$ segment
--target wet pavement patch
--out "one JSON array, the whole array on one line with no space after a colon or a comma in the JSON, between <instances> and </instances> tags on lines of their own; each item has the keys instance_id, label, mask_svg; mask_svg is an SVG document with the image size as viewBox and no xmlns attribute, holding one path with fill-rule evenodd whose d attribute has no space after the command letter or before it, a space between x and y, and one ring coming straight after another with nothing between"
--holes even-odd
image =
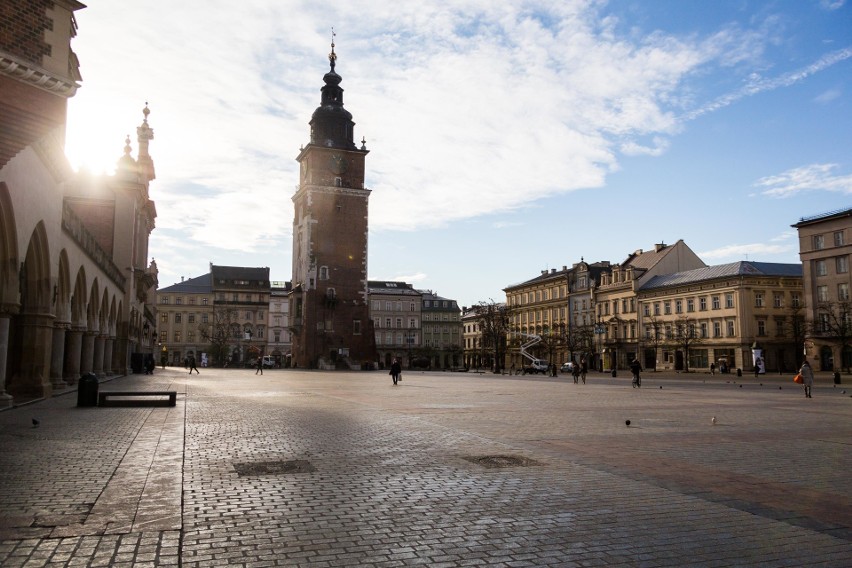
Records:
<instances>
[{"instance_id":1,"label":"wet pavement patch","mask_svg":"<svg viewBox=\"0 0 852 568\"><path fill-rule=\"evenodd\" d=\"M310 473L316 471L311 463L305 460L292 460L288 461L273 461L233 463L234 468L240 477L264 475L274 475L304 473Z\"/></svg>"},{"instance_id":2,"label":"wet pavement patch","mask_svg":"<svg viewBox=\"0 0 852 568\"><path fill-rule=\"evenodd\" d=\"M525 467L542 465L540 463L528 458L522 456L500 455L494 455L490 456L472 456L464 457L466 460L490 469L517 467Z\"/></svg>"}]
</instances>

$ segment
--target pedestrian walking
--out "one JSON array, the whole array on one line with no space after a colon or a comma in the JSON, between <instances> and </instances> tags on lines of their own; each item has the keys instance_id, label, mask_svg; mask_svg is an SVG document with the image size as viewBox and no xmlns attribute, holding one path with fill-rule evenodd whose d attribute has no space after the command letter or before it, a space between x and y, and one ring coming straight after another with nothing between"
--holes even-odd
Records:
<instances>
[{"instance_id":1,"label":"pedestrian walking","mask_svg":"<svg viewBox=\"0 0 852 568\"><path fill-rule=\"evenodd\" d=\"M256 376L258 373L263 376L263 359L262 357L258 357L256 364Z\"/></svg>"},{"instance_id":2,"label":"pedestrian walking","mask_svg":"<svg viewBox=\"0 0 852 568\"><path fill-rule=\"evenodd\" d=\"M194 356L189 356L187 361L188 363L189 369L189 373L191 376L192 371L195 370L197 374L200 374L196 366L196 361Z\"/></svg>"},{"instance_id":3,"label":"pedestrian walking","mask_svg":"<svg viewBox=\"0 0 852 568\"><path fill-rule=\"evenodd\" d=\"M715 363L711 363L710 366L710 371L711 375L715 375Z\"/></svg>"},{"instance_id":4,"label":"pedestrian walking","mask_svg":"<svg viewBox=\"0 0 852 568\"><path fill-rule=\"evenodd\" d=\"M634 388L641 387L641 375L640 377L641 366L638 359L634 359L630 365L630 369L632 373L633 377L632 384Z\"/></svg>"},{"instance_id":5,"label":"pedestrian walking","mask_svg":"<svg viewBox=\"0 0 852 568\"><path fill-rule=\"evenodd\" d=\"M147 374L153 375L153 372L156 366L156 364L153 355L148 355L145 365L146 373Z\"/></svg>"},{"instance_id":6,"label":"pedestrian walking","mask_svg":"<svg viewBox=\"0 0 852 568\"><path fill-rule=\"evenodd\" d=\"M802 377L803 381L802 385L807 398L813 398L811 393L814 380L814 377L812 369L807 360L805 360L802 365L800 369L799 373Z\"/></svg>"},{"instance_id":7,"label":"pedestrian walking","mask_svg":"<svg viewBox=\"0 0 852 568\"><path fill-rule=\"evenodd\" d=\"M397 359L393 359L390 370L390 375L392 376L393 384L397 386L401 372L401 365Z\"/></svg>"},{"instance_id":8,"label":"pedestrian walking","mask_svg":"<svg viewBox=\"0 0 852 568\"><path fill-rule=\"evenodd\" d=\"M576 362L572 362L572 373L574 385L579 383L580 371L579 365Z\"/></svg>"},{"instance_id":9,"label":"pedestrian walking","mask_svg":"<svg viewBox=\"0 0 852 568\"><path fill-rule=\"evenodd\" d=\"M586 384L586 377L588 369L588 366L585 358L582 358L580 364L580 374L582 382L582 384Z\"/></svg>"}]
</instances>

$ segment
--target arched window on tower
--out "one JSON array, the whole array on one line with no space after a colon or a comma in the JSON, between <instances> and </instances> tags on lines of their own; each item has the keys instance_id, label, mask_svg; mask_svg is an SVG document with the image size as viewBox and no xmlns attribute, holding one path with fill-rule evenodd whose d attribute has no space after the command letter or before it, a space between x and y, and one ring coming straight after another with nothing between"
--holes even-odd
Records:
<instances>
[{"instance_id":1,"label":"arched window on tower","mask_svg":"<svg viewBox=\"0 0 852 568\"><path fill-rule=\"evenodd\" d=\"M329 271L327 266L321 266L319 270L319 278L321 281L324 280L328 280L329 278Z\"/></svg>"}]
</instances>

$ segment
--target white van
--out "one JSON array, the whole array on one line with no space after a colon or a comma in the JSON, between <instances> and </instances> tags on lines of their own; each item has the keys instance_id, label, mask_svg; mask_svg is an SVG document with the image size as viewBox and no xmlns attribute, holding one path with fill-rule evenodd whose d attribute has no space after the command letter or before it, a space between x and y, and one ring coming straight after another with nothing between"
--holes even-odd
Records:
<instances>
[{"instance_id":1,"label":"white van","mask_svg":"<svg viewBox=\"0 0 852 568\"><path fill-rule=\"evenodd\" d=\"M275 360L273 356L267 355L268 356L263 356L263 367L271 368L275 366Z\"/></svg>"}]
</instances>

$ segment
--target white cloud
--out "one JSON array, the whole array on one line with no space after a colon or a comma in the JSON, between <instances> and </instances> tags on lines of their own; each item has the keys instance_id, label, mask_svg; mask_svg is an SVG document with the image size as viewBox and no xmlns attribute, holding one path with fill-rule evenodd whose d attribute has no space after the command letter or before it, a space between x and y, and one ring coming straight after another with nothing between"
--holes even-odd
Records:
<instances>
[{"instance_id":1,"label":"white cloud","mask_svg":"<svg viewBox=\"0 0 852 568\"><path fill-rule=\"evenodd\" d=\"M814 101L820 104L826 104L834 100L838 99L841 95L841 91L838 89L830 89L820 94L814 98Z\"/></svg>"},{"instance_id":2,"label":"white cloud","mask_svg":"<svg viewBox=\"0 0 852 568\"><path fill-rule=\"evenodd\" d=\"M777 175L761 178L752 185L759 188L763 188L762 195L783 198L810 191L826 191L847 194L852 193L852 175L844 175L840 176L834 175L833 171L837 168L837 164L813 164L788 170Z\"/></svg>"},{"instance_id":3,"label":"white cloud","mask_svg":"<svg viewBox=\"0 0 852 568\"><path fill-rule=\"evenodd\" d=\"M852 49L838 51L801 70L772 79L752 78L745 87L683 114L708 94L696 90L697 77L759 60L772 33L764 28L749 30L730 25L707 35L620 34L618 19L603 16L605 2L528 0L496 3L486 0L460 0L443 3L366 1L335 3L336 49L347 109L354 114L356 139L366 138L371 231L414 230L525 208L543 198L580 189L603 187L622 156L661 156L687 120L720 109L747 95L788 85L852 55ZM153 242L174 245L173 264L182 262L191 246L251 252L276 248L289 252L293 194L299 177L295 157L309 138L308 121L317 106L331 38L327 5L306 0L271 3L264 0L240 1L238 18L229 2L210 0L201 11L191 3L128 0L118 3L94 3L77 14L80 35L71 43L81 60L84 87L70 103L68 153L120 157L124 138L141 120L140 110L147 99L155 138L150 147L159 177L150 188L159 213Z\"/></svg>"}]
</instances>

